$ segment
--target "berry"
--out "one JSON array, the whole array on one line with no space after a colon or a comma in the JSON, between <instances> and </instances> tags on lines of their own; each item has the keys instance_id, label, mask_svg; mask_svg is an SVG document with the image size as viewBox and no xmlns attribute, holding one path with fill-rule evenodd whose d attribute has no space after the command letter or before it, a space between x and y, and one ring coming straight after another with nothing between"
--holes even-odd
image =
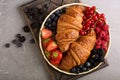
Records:
<instances>
[{"instance_id":1,"label":"berry","mask_svg":"<svg viewBox=\"0 0 120 80\"><path fill-rule=\"evenodd\" d=\"M62 52L59 50L56 50L52 51L51 55L50 55L52 60L61 60L63 55L62 56Z\"/></svg>"},{"instance_id":2,"label":"berry","mask_svg":"<svg viewBox=\"0 0 120 80\"><path fill-rule=\"evenodd\" d=\"M106 41L102 40L101 43L102 45L106 45Z\"/></svg>"},{"instance_id":3,"label":"berry","mask_svg":"<svg viewBox=\"0 0 120 80\"><path fill-rule=\"evenodd\" d=\"M30 30L28 26L24 26L23 28L24 32L30 32Z\"/></svg>"},{"instance_id":4,"label":"berry","mask_svg":"<svg viewBox=\"0 0 120 80\"><path fill-rule=\"evenodd\" d=\"M96 54L91 57L95 60L98 60L99 59L99 55L97 54Z\"/></svg>"},{"instance_id":5,"label":"berry","mask_svg":"<svg viewBox=\"0 0 120 80\"><path fill-rule=\"evenodd\" d=\"M91 9L93 11L97 10L96 9L96 6L92 6Z\"/></svg>"},{"instance_id":6,"label":"berry","mask_svg":"<svg viewBox=\"0 0 120 80\"><path fill-rule=\"evenodd\" d=\"M101 41L102 40L98 39L97 38L96 45L101 45Z\"/></svg>"},{"instance_id":7,"label":"berry","mask_svg":"<svg viewBox=\"0 0 120 80\"><path fill-rule=\"evenodd\" d=\"M100 27L96 27L95 30L96 33L98 34L101 30L101 28Z\"/></svg>"},{"instance_id":8,"label":"berry","mask_svg":"<svg viewBox=\"0 0 120 80\"><path fill-rule=\"evenodd\" d=\"M90 7L86 7L87 12L88 11L92 9Z\"/></svg>"},{"instance_id":9,"label":"berry","mask_svg":"<svg viewBox=\"0 0 120 80\"><path fill-rule=\"evenodd\" d=\"M54 65L57 66L58 64L59 66L60 60L52 60L51 58L50 62Z\"/></svg>"},{"instance_id":10,"label":"berry","mask_svg":"<svg viewBox=\"0 0 120 80\"><path fill-rule=\"evenodd\" d=\"M96 49L102 48L101 47L100 45L96 45L95 48Z\"/></svg>"},{"instance_id":11,"label":"berry","mask_svg":"<svg viewBox=\"0 0 120 80\"><path fill-rule=\"evenodd\" d=\"M92 54L96 54L97 52L96 48L95 50L94 48L91 52Z\"/></svg>"},{"instance_id":12,"label":"berry","mask_svg":"<svg viewBox=\"0 0 120 80\"><path fill-rule=\"evenodd\" d=\"M106 45L102 45L102 47L106 52L107 50L107 46Z\"/></svg>"},{"instance_id":13,"label":"berry","mask_svg":"<svg viewBox=\"0 0 120 80\"><path fill-rule=\"evenodd\" d=\"M8 44L7 42L5 45L6 48L9 48L10 46L9 42Z\"/></svg>"},{"instance_id":14,"label":"berry","mask_svg":"<svg viewBox=\"0 0 120 80\"><path fill-rule=\"evenodd\" d=\"M84 67L83 66L82 71L87 71L87 69L88 68Z\"/></svg>"},{"instance_id":15,"label":"berry","mask_svg":"<svg viewBox=\"0 0 120 80\"><path fill-rule=\"evenodd\" d=\"M57 26L57 23L56 22L52 22L52 26L55 27Z\"/></svg>"},{"instance_id":16,"label":"berry","mask_svg":"<svg viewBox=\"0 0 120 80\"><path fill-rule=\"evenodd\" d=\"M95 16L93 16L93 20L96 21L98 20L98 18L95 14Z\"/></svg>"},{"instance_id":17,"label":"berry","mask_svg":"<svg viewBox=\"0 0 120 80\"><path fill-rule=\"evenodd\" d=\"M43 39L50 38L52 36L52 32L49 30L44 28L43 30L42 28L42 37Z\"/></svg>"},{"instance_id":18,"label":"berry","mask_svg":"<svg viewBox=\"0 0 120 80\"><path fill-rule=\"evenodd\" d=\"M66 12L66 8L62 8L62 13L65 13Z\"/></svg>"},{"instance_id":19,"label":"berry","mask_svg":"<svg viewBox=\"0 0 120 80\"><path fill-rule=\"evenodd\" d=\"M103 14L100 14L100 18L105 19L105 14L101 13Z\"/></svg>"},{"instance_id":20,"label":"berry","mask_svg":"<svg viewBox=\"0 0 120 80\"><path fill-rule=\"evenodd\" d=\"M100 56L104 56L105 54L105 52L103 48L101 48L97 50L97 54Z\"/></svg>"},{"instance_id":21,"label":"berry","mask_svg":"<svg viewBox=\"0 0 120 80\"><path fill-rule=\"evenodd\" d=\"M17 39L18 38L21 38L21 34L16 34Z\"/></svg>"},{"instance_id":22,"label":"berry","mask_svg":"<svg viewBox=\"0 0 120 80\"><path fill-rule=\"evenodd\" d=\"M20 39L19 37L19 41L22 42L23 42L27 39L23 36L22 35Z\"/></svg>"},{"instance_id":23,"label":"berry","mask_svg":"<svg viewBox=\"0 0 120 80\"><path fill-rule=\"evenodd\" d=\"M83 67L83 65L79 65L79 69L82 69Z\"/></svg>"},{"instance_id":24,"label":"berry","mask_svg":"<svg viewBox=\"0 0 120 80\"><path fill-rule=\"evenodd\" d=\"M81 34L79 35L84 35L88 33L86 32L82 30L83 31L78 32Z\"/></svg>"},{"instance_id":25,"label":"berry","mask_svg":"<svg viewBox=\"0 0 120 80\"><path fill-rule=\"evenodd\" d=\"M87 32L90 28L91 27L85 27L85 29Z\"/></svg>"},{"instance_id":26,"label":"berry","mask_svg":"<svg viewBox=\"0 0 120 80\"><path fill-rule=\"evenodd\" d=\"M97 26L101 27L104 26L104 22L101 20L100 19L97 23Z\"/></svg>"},{"instance_id":27,"label":"berry","mask_svg":"<svg viewBox=\"0 0 120 80\"><path fill-rule=\"evenodd\" d=\"M107 31L109 28L110 27L106 24L101 28L105 31Z\"/></svg>"},{"instance_id":28,"label":"berry","mask_svg":"<svg viewBox=\"0 0 120 80\"><path fill-rule=\"evenodd\" d=\"M58 47L55 41L51 40L48 44L48 45L46 49L48 52L52 51L58 48Z\"/></svg>"},{"instance_id":29,"label":"berry","mask_svg":"<svg viewBox=\"0 0 120 80\"><path fill-rule=\"evenodd\" d=\"M91 63L90 62L86 62L85 65L87 68L91 66Z\"/></svg>"},{"instance_id":30,"label":"berry","mask_svg":"<svg viewBox=\"0 0 120 80\"><path fill-rule=\"evenodd\" d=\"M106 36L106 32L105 31L101 31L99 35L101 36L99 37L105 37Z\"/></svg>"},{"instance_id":31,"label":"berry","mask_svg":"<svg viewBox=\"0 0 120 80\"><path fill-rule=\"evenodd\" d=\"M109 42L110 37L109 39L109 35L107 35L103 37L103 40L107 42L108 40Z\"/></svg>"},{"instance_id":32,"label":"berry","mask_svg":"<svg viewBox=\"0 0 120 80\"><path fill-rule=\"evenodd\" d=\"M48 18L47 21L49 23L53 22L52 21L51 18Z\"/></svg>"},{"instance_id":33,"label":"berry","mask_svg":"<svg viewBox=\"0 0 120 80\"><path fill-rule=\"evenodd\" d=\"M56 18L55 17L55 14L53 14L49 17L52 19Z\"/></svg>"},{"instance_id":34,"label":"berry","mask_svg":"<svg viewBox=\"0 0 120 80\"><path fill-rule=\"evenodd\" d=\"M87 17L83 16L83 20L86 20L86 18Z\"/></svg>"},{"instance_id":35,"label":"berry","mask_svg":"<svg viewBox=\"0 0 120 80\"><path fill-rule=\"evenodd\" d=\"M77 71L75 67L71 69L70 72L75 73L77 72L75 71Z\"/></svg>"}]
</instances>

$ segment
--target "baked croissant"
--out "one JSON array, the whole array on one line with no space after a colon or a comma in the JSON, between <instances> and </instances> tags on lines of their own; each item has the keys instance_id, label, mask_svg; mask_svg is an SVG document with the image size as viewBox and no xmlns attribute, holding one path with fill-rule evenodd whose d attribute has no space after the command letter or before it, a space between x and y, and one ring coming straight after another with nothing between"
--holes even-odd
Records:
<instances>
[{"instance_id":1,"label":"baked croissant","mask_svg":"<svg viewBox=\"0 0 120 80\"><path fill-rule=\"evenodd\" d=\"M84 64L88 58L91 52L91 51L93 48L95 44L96 40L96 34L94 30L92 28L88 33L87 35L83 36L82 36L76 40L76 41L71 44L69 49L67 53L63 58L59 67L61 69L67 71L69 71L71 68L81 64Z\"/></svg>"},{"instance_id":2,"label":"baked croissant","mask_svg":"<svg viewBox=\"0 0 120 80\"><path fill-rule=\"evenodd\" d=\"M82 28L83 27L82 24L83 18L82 20L84 7L78 5L76 6L72 6L66 9L66 13L61 15L58 21L57 26L57 30L56 39L59 47L62 52L64 52L68 51L70 44L77 40L79 36L79 32Z\"/></svg>"}]
</instances>

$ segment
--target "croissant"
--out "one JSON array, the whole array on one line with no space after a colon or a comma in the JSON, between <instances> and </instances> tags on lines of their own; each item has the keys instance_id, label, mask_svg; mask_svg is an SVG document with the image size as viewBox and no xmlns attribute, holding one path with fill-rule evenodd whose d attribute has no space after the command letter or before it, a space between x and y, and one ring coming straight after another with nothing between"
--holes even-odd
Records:
<instances>
[{"instance_id":1,"label":"croissant","mask_svg":"<svg viewBox=\"0 0 120 80\"><path fill-rule=\"evenodd\" d=\"M58 45L59 49L63 52L64 52L68 51L70 44L77 40L79 36L79 32L82 28L83 27L82 24L83 18L82 20L84 7L80 6L72 6L66 9L66 13L61 15L58 21L57 26L57 31L56 38Z\"/></svg>"},{"instance_id":2,"label":"croissant","mask_svg":"<svg viewBox=\"0 0 120 80\"><path fill-rule=\"evenodd\" d=\"M96 40L96 34L94 30L92 28L88 33L87 35L83 36L82 36L76 40L76 41L71 44L69 49L67 53L63 58L60 65L59 64L59 68L63 70L68 71L73 67L77 66L78 65L84 64L88 58L91 52L91 51L93 48L95 44Z\"/></svg>"}]
</instances>

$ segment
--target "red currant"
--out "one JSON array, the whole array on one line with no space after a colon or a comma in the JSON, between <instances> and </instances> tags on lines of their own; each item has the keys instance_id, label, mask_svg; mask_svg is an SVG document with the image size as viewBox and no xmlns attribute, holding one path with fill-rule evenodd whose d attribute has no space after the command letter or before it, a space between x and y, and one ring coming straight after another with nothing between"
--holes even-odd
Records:
<instances>
[{"instance_id":1,"label":"red currant","mask_svg":"<svg viewBox=\"0 0 120 80\"><path fill-rule=\"evenodd\" d=\"M90 7L86 7L86 10L90 11L88 10L92 9Z\"/></svg>"},{"instance_id":2,"label":"red currant","mask_svg":"<svg viewBox=\"0 0 120 80\"><path fill-rule=\"evenodd\" d=\"M92 6L91 9L91 10L95 11L96 10L96 6Z\"/></svg>"}]
</instances>

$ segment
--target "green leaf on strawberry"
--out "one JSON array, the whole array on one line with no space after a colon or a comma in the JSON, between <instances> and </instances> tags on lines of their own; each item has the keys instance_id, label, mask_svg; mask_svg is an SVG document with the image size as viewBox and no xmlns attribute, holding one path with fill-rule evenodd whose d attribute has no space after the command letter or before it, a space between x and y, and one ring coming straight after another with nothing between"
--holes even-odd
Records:
<instances>
[{"instance_id":1,"label":"green leaf on strawberry","mask_svg":"<svg viewBox=\"0 0 120 80\"><path fill-rule=\"evenodd\" d=\"M62 56L62 52L59 50L56 50L52 51L51 55L51 59L54 60L61 60L63 55Z\"/></svg>"},{"instance_id":2,"label":"green leaf on strawberry","mask_svg":"<svg viewBox=\"0 0 120 80\"><path fill-rule=\"evenodd\" d=\"M45 54L48 59L50 59L50 52L46 51L45 50Z\"/></svg>"},{"instance_id":3,"label":"green leaf on strawberry","mask_svg":"<svg viewBox=\"0 0 120 80\"><path fill-rule=\"evenodd\" d=\"M43 42L43 46L45 49L48 45L48 43L53 39L49 38L46 38L48 39L44 39Z\"/></svg>"}]
</instances>

